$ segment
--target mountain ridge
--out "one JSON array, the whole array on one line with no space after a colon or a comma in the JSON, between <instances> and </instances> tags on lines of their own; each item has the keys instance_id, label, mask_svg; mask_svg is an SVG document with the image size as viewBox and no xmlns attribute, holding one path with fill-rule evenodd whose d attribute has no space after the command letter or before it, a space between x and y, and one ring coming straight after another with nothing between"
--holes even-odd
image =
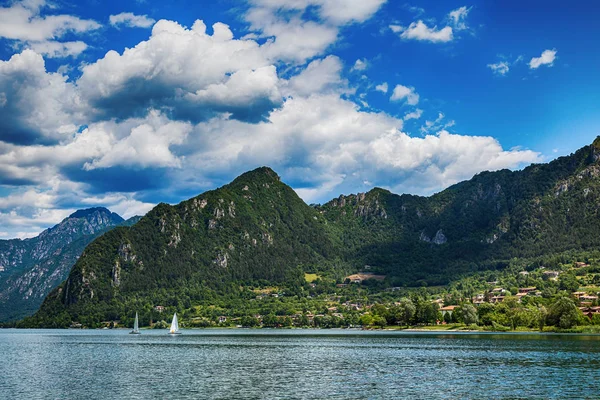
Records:
<instances>
[{"instance_id":1,"label":"mountain ridge","mask_svg":"<svg viewBox=\"0 0 600 400\"><path fill-rule=\"evenodd\" d=\"M172 206L161 203L130 229L119 228L93 242L76 264L66 282L49 295L32 323L42 325L58 315L93 325L98 319L121 315L126 307L139 303L185 301L188 305L210 293L243 284L285 282L292 292L303 285L303 273L316 271L338 279L350 271L358 271L366 264L375 272L386 275L391 286L438 285L447 283L457 276L478 270L503 268L512 257L528 257L599 246L600 194L600 142L597 138L593 144L546 164L534 164L520 171L483 172L431 196L397 195L385 189L375 188L366 193L343 195L321 205L309 206L267 166L244 173L228 184Z\"/></svg>"}]
</instances>

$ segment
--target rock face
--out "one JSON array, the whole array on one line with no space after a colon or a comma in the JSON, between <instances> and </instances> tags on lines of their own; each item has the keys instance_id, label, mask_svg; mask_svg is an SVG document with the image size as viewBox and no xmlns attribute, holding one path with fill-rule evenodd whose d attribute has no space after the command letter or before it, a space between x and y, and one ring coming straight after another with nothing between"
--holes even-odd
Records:
<instances>
[{"instance_id":1,"label":"rock face","mask_svg":"<svg viewBox=\"0 0 600 400\"><path fill-rule=\"evenodd\" d=\"M77 211L57 225L44 231L35 238L27 239L0 240L0 264L3 268L0 274L0 322L16 319L32 314L39 306L46 295L66 278L71 268L84 249L86 245L101 234L114 227L126 222L118 215L104 208L92 208ZM129 223L135 222L138 218L134 218Z\"/></svg>"}]
</instances>

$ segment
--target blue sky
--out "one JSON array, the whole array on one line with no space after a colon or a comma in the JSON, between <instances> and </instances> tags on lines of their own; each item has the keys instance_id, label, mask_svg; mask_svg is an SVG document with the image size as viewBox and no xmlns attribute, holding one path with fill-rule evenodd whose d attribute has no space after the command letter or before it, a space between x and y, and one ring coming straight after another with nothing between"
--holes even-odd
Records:
<instances>
[{"instance_id":1,"label":"blue sky","mask_svg":"<svg viewBox=\"0 0 600 400\"><path fill-rule=\"evenodd\" d=\"M342 193L365 191L377 185L399 193L431 194L484 170L517 169L534 162L548 161L590 143L600 132L600 52L598 48L600 6L593 2L509 1L264 0L195 2L26 0L1 3L0 10L0 238L30 237L80 208L103 205L126 217L146 212L160 201L175 203L221 185L246 170L269 164L308 202L323 202Z\"/></svg>"}]
</instances>

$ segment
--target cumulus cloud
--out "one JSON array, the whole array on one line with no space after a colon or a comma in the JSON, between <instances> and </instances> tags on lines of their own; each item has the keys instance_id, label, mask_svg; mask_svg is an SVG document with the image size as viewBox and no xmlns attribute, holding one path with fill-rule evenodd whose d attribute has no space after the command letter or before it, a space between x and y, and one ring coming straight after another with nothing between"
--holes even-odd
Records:
<instances>
[{"instance_id":1,"label":"cumulus cloud","mask_svg":"<svg viewBox=\"0 0 600 400\"><path fill-rule=\"evenodd\" d=\"M57 58L76 57L88 48L88 46L85 42L81 41L60 42L54 41L44 41L40 42L31 42L26 46L28 47L36 52L49 58Z\"/></svg>"},{"instance_id":2,"label":"cumulus cloud","mask_svg":"<svg viewBox=\"0 0 600 400\"><path fill-rule=\"evenodd\" d=\"M415 110L411 112L406 114L403 118L404 121L407 121L413 119L420 119L423 113L423 110L419 109L415 109Z\"/></svg>"},{"instance_id":3,"label":"cumulus cloud","mask_svg":"<svg viewBox=\"0 0 600 400\"><path fill-rule=\"evenodd\" d=\"M494 74L503 76L507 74L508 73L510 68L510 64L506 61L498 61L500 62L489 64L486 66L491 69Z\"/></svg>"},{"instance_id":4,"label":"cumulus cloud","mask_svg":"<svg viewBox=\"0 0 600 400\"><path fill-rule=\"evenodd\" d=\"M544 50L540 57L533 57L530 61L529 65L530 69L536 69L543 65L552 66L555 60L557 52L554 48L553 50Z\"/></svg>"},{"instance_id":5,"label":"cumulus cloud","mask_svg":"<svg viewBox=\"0 0 600 400\"><path fill-rule=\"evenodd\" d=\"M347 81L340 77L343 66L342 62L338 57L330 55L323 59L318 59L313 61L300 73L290 78L284 91L288 95L292 95L309 96L314 93L322 93L328 91L332 91L336 92L343 91L347 85Z\"/></svg>"},{"instance_id":6,"label":"cumulus cloud","mask_svg":"<svg viewBox=\"0 0 600 400\"><path fill-rule=\"evenodd\" d=\"M388 92L388 83L386 82L383 83L375 86L375 90L380 92L384 93L384 94Z\"/></svg>"},{"instance_id":7,"label":"cumulus cloud","mask_svg":"<svg viewBox=\"0 0 600 400\"><path fill-rule=\"evenodd\" d=\"M67 77L57 73L47 73L45 67L45 63L42 56L31 50L25 50L21 53L13 55L8 61L0 61L0 132L0 141L12 143L49 143L61 140L73 134L78 128L77 124L83 120L82 112L83 108L81 101L72 83L67 82Z\"/></svg>"},{"instance_id":8,"label":"cumulus cloud","mask_svg":"<svg viewBox=\"0 0 600 400\"><path fill-rule=\"evenodd\" d=\"M419 95L416 93L414 88L401 85L396 85L394 89L390 98L391 101L405 101L406 104L410 105L414 105L418 104L419 100Z\"/></svg>"},{"instance_id":9,"label":"cumulus cloud","mask_svg":"<svg viewBox=\"0 0 600 400\"><path fill-rule=\"evenodd\" d=\"M320 55L337 40L340 27L354 23L361 23L372 17L386 0L297 0L286 2L270 0L250 0L251 6L245 15L246 21L250 23L250 29L268 40L263 46L270 58L291 62L301 63L308 59ZM319 20L306 18L306 12L309 8L317 13Z\"/></svg>"},{"instance_id":10,"label":"cumulus cloud","mask_svg":"<svg viewBox=\"0 0 600 400\"><path fill-rule=\"evenodd\" d=\"M101 141L109 142L110 150L106 151L102 156L84 164L83 169L88 170L112 167L118 165L124 166L147 167L181 167L181 159L171 152L170 146L181 144L192 128L188 123L168 121L163 116L156 112L151 112L145 120L137 123L124 138L115 137L114 133L106 128L106 124L101 123L83 132L82 135L89 135Z\"/></svg>"},{"instance_id":11,"label":"cumulus cloud","mask_svg":"<svg viewBox=\"0 0 600 400\"><path fill-rule=\"evenodd\" d=\"M136 15L130 12L124 12L118 14L109 16L109 21L112 26L119 28L120 26L133 27L148 28L152 26L156 21L146 15Z\"/></svg>"},{"instance_id":12,"label":"cumulus cloud","mask_svg":"<svg viewBox=\"0 0 600 400\"><path fill-rule=\"evenodd\" d=\"M80 33L86 32L100 28L100 24L92 20L82 19L69 15L56 15L40 16L40 10L48 5L43 0L41 1L26 1L16 2L8 7L0 7L0 37L17 40L28 41L42 41L59 38L69 32Z\"/></svg>"},{"instance_id":13,"label":"cumulus cloud","mask_svg":"<svg viewBox=\"0 0 600 400\"><path fill-rule=\"evenodd\" d=\"M357 59L354 64L352 68L353 71L363 71L367 69L369 65L367 60L365 59Z\"/></svg>"},{"instance_id":14,"label":"cumulus cloud","mask_svg":"<svg viewBox=\"0 0 600 400\"><path fill-rule=\"evenodd\" d=\"M231 31L227 25L220 23L213 24L213 34L208 36L204 22L197 20L189 30L174 22L161 20L153 26L151 38L120 54L111 50L101 59L94 63L84 66L77 84L83 96L96 111L97 118L143 116L151 107L170 113L172 117L196 121L210 117L218 112L228 112L234 118L258 120L281 102L276 85L276 71L256 41L234 39ZM239 84L240 88L234 89Z\"/></svg>"},{"instance_id":15,"label":"cumulus cloud","mask_svg":"<svg viewBox=\"0 0 600 400\"><path fill-rule=\"evenodd\" d=\"M390 29L395 33L399 33L400 38L407 40L411 40L426 41L434 43L443 43L453 41L453 29L449 26L439 29L437 26L429 27L421 20L411 23L407 28L399 25L390 25Z\"/></svg>"}]
</instances>

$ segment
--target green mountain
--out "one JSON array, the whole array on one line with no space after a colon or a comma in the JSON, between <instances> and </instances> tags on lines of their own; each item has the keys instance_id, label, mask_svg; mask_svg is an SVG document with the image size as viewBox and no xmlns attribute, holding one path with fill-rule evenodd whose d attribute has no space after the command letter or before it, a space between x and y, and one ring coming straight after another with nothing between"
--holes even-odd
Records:
<instances>
[{"instance_id":1,"label":"green mountain","mask_svg":"<svg viewBox=\"0 0 600 400\"><path fill-rule=\"evenodd\" d=\"M547 164L536 164L519 171L482 172L470 180L455 185L430 197L393 194L385 190L376 188L365 194L342 196L318 208L331 224L336 226L337 236L346 250L346 259L357 267L367 264L375 266L378 272L391 275L395 284L445 284L459 273L483 269L503 268L512 257L531 257L574 249L591 249L600 246L599 208L600 202L600 139L567 157L562 157Z\"/></svg>"},{"instance_id":2,"label":"green mountain","mask_svg":"<svg viewBox=\"0 0 600 400\"><path fill-rule=\"evenodd\" d=\"M48 293L66 279L72 266L88 244L94 239L103 233L119 225L130 225L138 221L139 216L126 221L118 215L100 207L77 211L52 228L46 230L36 237L23 240L18 239L6 240L0 240L0 317L0 322L15 320L34 313L38 308Z\"/></svg>"},{"instance_id":3,"label":"green mountain","mask_svg":"<svg viewBox=\"0 0 600 400\"><path fill-rule=\"evenodd\" d=\"M132 307L151 307L156 304L179 305L185 308L213 296L234 296L240 285L264 285L285 283L291 291L304 283L303 272L315 272L335 278L368 267L370 271L385 274L389 285L445 284L461 274L479 270L504 268L512 257L530 257L572 250L597 248L600 243L598 206L600 202L600 138L566 158L562 157L548 164L537 164L520 171L485 172L430 197L391 194L388 190L376 188L367 193L340 197L320 206L308 206L266 166L244 174L230 184L175 205L160 204L132 227L114 229L91 243L73 268L67 280L47 297L39 312L26 323L33 326L64 326L75 320L89 325L127 315Z\"/></svg>"}]
</instances>

